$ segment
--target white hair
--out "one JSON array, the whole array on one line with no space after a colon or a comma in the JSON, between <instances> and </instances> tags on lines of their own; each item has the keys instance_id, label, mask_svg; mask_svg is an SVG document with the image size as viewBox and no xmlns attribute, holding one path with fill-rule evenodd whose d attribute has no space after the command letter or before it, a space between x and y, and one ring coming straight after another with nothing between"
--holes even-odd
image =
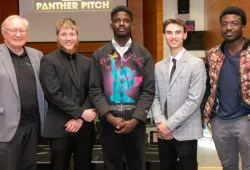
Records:
<instances>
[{"instance_id":1,"label":"white hair","mask_svg":"<svg viewBox=\"0 0 250 170\"><path fill-rule=\"evenodd\" d=\"M28 20L18 15L10 15L10 16L6 18L3 22L1 26L2 35L4 36L5 27L7 22L7 21L16 19L16 18L24 21L25 25L26 25L26 29L28 29L29 22L27 21Z\"/></svg>"}]
</instances>

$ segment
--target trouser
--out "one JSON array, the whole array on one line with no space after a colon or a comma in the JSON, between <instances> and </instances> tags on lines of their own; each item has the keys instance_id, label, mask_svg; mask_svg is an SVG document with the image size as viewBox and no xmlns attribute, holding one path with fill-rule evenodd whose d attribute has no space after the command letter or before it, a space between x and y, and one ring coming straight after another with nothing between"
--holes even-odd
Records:
<instances>
[{"instance_id":1,"label":"trouser","mask_svg":"<svg viewBox=\"0 0 250 170\"><path fill-rule=\"evenodd\" d=\"M82 128L75 134L69 137L59 138L49 138L49 141L51 153L51 162L52 170L68 170L69 168L70 160L73 153L74 170L91 170L92 148L93 150L94 137L94 124L90 124L90 126L93 126L91 129L90 127L88 132L82 130L84 129Z\"/></svg>"},{"instance_id":2,"label":"trouser","mask_svg":"<svg viewBox=\"0 0 250 170\"><path fill-rule=\"evenodd\" d=\"M33 122L31 122L31 123L23 125L19 125L15 134L13 138L10 142L0 142L0 164L1 170L36 170L37 152L38 127L37 123Z\"/></svg>"},{"instance_id":3,"label":"trouser","mask_svg":"<svg viewBox=\"0 0 250 170\"><path fill-rule=\"evenodd\" d=\"M179 141L175 139L170 140L166 140L158 138L159 157L161 170L176 170L177 168L177 160L179 157L179 162L182 168L182 170L197 170L198 166L197 159L197 140Z\"/></svg>"},{"instance_id":4,"label":"trouser","mask_svg":"<svg viewBox=\"0 0 250 170\"><path fill-rule=\"evenodd\" d=\"M145 170L146 164L146 127L144 123L140 121L130 134L117 134L114 132L115 128L103 118L100 123L100 133L102 148L103 149L104 163L105 170L122 170L124 159L126 163L128 170Z\"/></svg>"},{"instance_id":5,"label":"trouser","mask_svg":"<svg viewBox=\"0 0 250 170\"><path fill-rule=\"evenodd\" d=\"M243 116L238 118L230 120L223 120L217 117L213 118L211 122L212 134L213 139L219 156L219 158L223 167L223 170L238 170L239 168L239 152L241 157L242 163L242 170L250 170L250 121L248 121L248 117L247 116Z\"/></svg>"}]
</instances>

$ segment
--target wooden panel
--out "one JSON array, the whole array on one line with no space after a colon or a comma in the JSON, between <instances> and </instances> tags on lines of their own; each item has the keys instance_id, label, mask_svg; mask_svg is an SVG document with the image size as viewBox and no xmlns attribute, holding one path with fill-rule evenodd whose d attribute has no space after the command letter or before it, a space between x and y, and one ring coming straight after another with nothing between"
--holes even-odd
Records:
<instances>
[{"instance_id":1,"label":"wooden panel","mask_svg":"<svg viewBox=\"0 0 250 170\"><path fill-rule=\"evenodd\" d=\"M163 3L162 0L153 0L155 1L149 0L144 0L143 3L143 7L144 11L143 14L144 40L144 44L151 54L152 54L154 62L157 62L163 59L163 40L162 36L163 32L163 11L162 7Z\"/></svg>"},{"instance_id":2,"label":"wooden panel","mask_svg":"<svg viewBox=\"0 0 250 170\"><path fill-rule=\"evenodd\" d=\"M204 13L205 21L205 31L206 29L205 36L205 49L209 49L219 44L224 40L221 36L220 29L219 17L223 9L224 9L229 6L237 6L241 8L246 12L247 18L250 18L250 10L249 12L250 6L250 1L248 0L236 0L238 1L232 0L205 0L205 9ZM245 38L250 36L250 28L247 24L244 34Z\"/></svg>"},{"instance_id":3,"label":"wooden panel","mask_svg":"<svg viewBox=\"0 0 250 170\"><path fill-rule=\"evenodd\" d=\"M142 9L143 4L143 0L127 0L128 2L128 6L134 13L134 18L135 28L132 32L133 39L137 42L143 45L143 7ZM1 0L0 7L0 23L2 23L4 19L10 15L17 14L19 13L18 8L18 0L10 0L4 1L6 0ZM87 56L91 57L93 52L107 42L80 42L78 51L83 54ZM52 42L51 43L37 42L35 43L27 43L27 46L29 46L37 49L42 51L45 55L46 54L53 51L57 48L57 44ZM0 43L4 42L3 41L2 35L0 35Z\"/></svg>"}]
</instances>

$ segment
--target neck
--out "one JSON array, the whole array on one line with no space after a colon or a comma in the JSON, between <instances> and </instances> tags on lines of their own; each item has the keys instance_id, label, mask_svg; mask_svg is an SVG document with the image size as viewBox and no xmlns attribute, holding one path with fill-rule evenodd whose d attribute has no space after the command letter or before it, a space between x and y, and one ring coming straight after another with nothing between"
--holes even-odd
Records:
<instances>
[{"instance_id":1,"label":"neck","mask_svg":"<svg viewBox=\"0 0 250 170\"><path fill-rule=\"evenodd\" d=\"M116 37L115 35L114 39L117 44L121 47L124 47L127 42L129 41L130 37L131 36L123 37L125 38Z\"/></svg>"},{"instance_id":2,"label":"neck","mask_svg":"<svg viewBox=\"0 0 250 170\"><path fill-rule=\"evenodd\" d=\"M171 56L175 57L178 53L180 53L183 48L184 47L180 47L175 49L170 49L170 52Z\"/></svg>"},{"instance_id":3,"label":"neck","mask_svg":"<svg viewBox=\"0 0 250 170\"><path fill-rule=\"evenodd\" d=\"M242 37L241 39L239 39L233 42L226 42L226 45L228 50L231 55L236 53L237 52L242 49L243 46L245 41L244 40Z\"/></svg>"},{"instance_id":4,"label":"neck","mask_svg":"<svg viewBox=\"0 0 250 170\"><path fill-rule=\"evenodd\" d=\"M15 54L19 56L24 52L24 51L23 47L14 47L10 46L7 44L5 45Z\"/></svg>"}]
</instances>

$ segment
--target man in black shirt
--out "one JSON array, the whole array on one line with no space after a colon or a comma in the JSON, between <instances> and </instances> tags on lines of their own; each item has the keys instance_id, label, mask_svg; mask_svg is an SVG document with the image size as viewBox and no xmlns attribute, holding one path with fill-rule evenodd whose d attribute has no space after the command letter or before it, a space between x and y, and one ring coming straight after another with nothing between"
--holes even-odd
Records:
<instances>
[{"instance_id":1,"label":"man in black shirt","mask_svg":"<svg viewBox=\"0 0 250 170\"><path fill-rule=\"evenodd\" d=\"M0 45L0 120L0 164L1 170L36 170L36 164L37 140L39 133L39 128L43 131L44 113L44 95L39 80L40 60L43 54L40 51L24 46L27 40L27 35L28 21L20 16L12 15L5 19L2 25L2 33L5 43Z\"/></svg>"},{"instance_id":2,"label":"man in black shirt","mask_svg":"<svg viewBox=\"0 0 250 170\"><path fill-rule=\"evenodd\" d=\"M45 123L45 127L44 136L49 138L51 153L51 158L52 170L68 170L70 158L73 152L74 164L74 170L91 170L91 159L94 134L94 126L93 121L96 115L96 114L88 97L89 89L89 81L90 59L76 52L78 45L78 28L75 22L69 18L58 20L56 27L57 33L57 39L58 49L50 54L44 56L41 61L41 67L40 78L42 86L44 90L45 96L48 102L48 111Z\"/></svg>"}]
</instances>

